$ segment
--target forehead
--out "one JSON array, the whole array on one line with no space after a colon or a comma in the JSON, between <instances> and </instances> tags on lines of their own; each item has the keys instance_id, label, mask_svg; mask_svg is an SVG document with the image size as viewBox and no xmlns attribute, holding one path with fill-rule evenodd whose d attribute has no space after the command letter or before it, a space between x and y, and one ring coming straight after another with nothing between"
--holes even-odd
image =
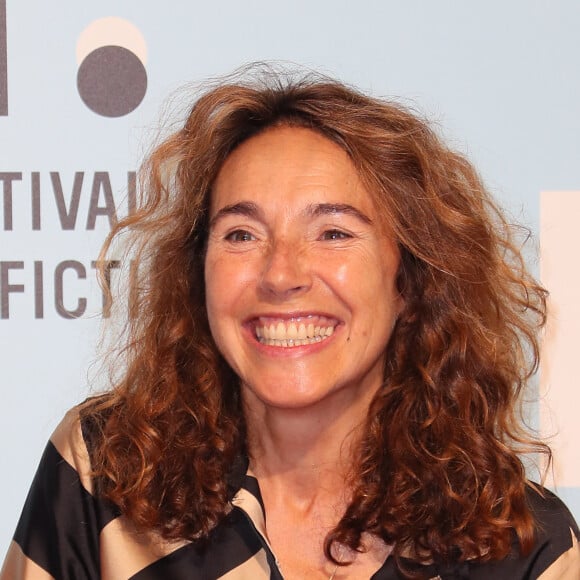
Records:
<instances>
[{"instance_id":1,"label":"forehead","mask_svg":"<svg viewBox=\"0 0 580 580\"><path fill-rule=\"evenodd\" d=\"M247 201L269 206L299 204L316 202L343 203L347 202L367 211L372 211L374 204L371 196L363 184L356 168L346 151L337 144L315 131L299 127L282 126L269 129L245 141L231 153L222 166L212 189L210 213L214 213L226 205Z\"/></svg>"}]
</instances>

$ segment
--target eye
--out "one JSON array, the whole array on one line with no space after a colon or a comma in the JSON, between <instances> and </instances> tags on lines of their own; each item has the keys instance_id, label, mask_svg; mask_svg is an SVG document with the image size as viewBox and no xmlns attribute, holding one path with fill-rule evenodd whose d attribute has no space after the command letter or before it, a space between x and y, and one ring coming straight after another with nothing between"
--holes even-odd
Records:
<instances>
[{"instance_id":1,"label":"eye","mask_svg":"<svg viewBox=\"0 0 580 580\"><path fill-rule=\"evenodd\" d=\"M226 240L237 243L238 242L247 242L252 241L256 239L251 233L245 230L236 230L227 234L225 237Z\"/></svg>"},{"instance_id":2,"label":"eye","mask_svg":"<svg viewBox=\"0 0 580 580\"><path fill-rule=\"evenodd\" d=\"M352 237L351 235L343 231L336 229L332 229L324 232L321 237L322 240L342 240L347 239Z\"/></svg>"}]
</instances>

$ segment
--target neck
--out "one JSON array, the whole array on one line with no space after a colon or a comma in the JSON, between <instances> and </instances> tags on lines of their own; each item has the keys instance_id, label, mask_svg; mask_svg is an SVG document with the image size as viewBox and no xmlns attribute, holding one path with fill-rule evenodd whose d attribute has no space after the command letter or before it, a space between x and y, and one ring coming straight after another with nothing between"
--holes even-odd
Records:
<instances>
[{"instance_id":1,"label":"neck","mask_svg":"<svg viewBox=\"0 0 580 580\"><path fill-rule=\"evenodd\" d=\"M334 555L341 561L350 561L348 569L344 569L327 560L324 550L326 536L337 526L351 500L350 481L370 403L376 390L368 389L353 393L339 393L315 404L292 408L270 405L261 402L250 389L242 388L248 435L248 449L250 457L250 471L257 477L266 514L266 532L271 545L286 575L300 578L314 576L315 569L317 578L371 577L381 566L388 553L382 542L366 534L361 537L362 552L352 552L345 546L334 546Z\"/></svg>"},{"instance_id":2,"label":"neck","mask_svg":"<svg viewBox=\"0 0 580 580\"><path fill-rule=\"evenodd\" d=\"M320 493L343 497L347 494L346 483L353 464L353 457L360 440L362 426L367 415L371 396L342 404L314 405L308 408L280 408L259 404L250 392L244 400L248 429L248 441L251 470L262 483L267 482L270 487L279 487L286 497L292 497L298 500L314 500Z\"/></svg>"}]
</instances>

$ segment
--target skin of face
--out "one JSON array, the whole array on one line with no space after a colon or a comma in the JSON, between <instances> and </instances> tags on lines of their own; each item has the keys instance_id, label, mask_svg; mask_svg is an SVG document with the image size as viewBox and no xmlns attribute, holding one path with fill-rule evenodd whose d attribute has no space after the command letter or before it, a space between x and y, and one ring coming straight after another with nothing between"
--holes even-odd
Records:
<instances>
[{"instance_id":1,"label":"skin of face","mask_svg":"<svg viewBox=\"0 0 580 580\"><path fill-rule=\"evenodd\" d=\"M395 282L400 259L397 245L378 218L371 196L362 184L354 164L343 149L320 134L305 128L275 127L248 139L232 152L221 167L211 193L210 224L205 263L206 304L211 331L218 348L240 379L244 404L256 410L302 410L316 408L325 416L368 403L383 381L385 349L402 304Z\"/></svg>"}]
</instances>

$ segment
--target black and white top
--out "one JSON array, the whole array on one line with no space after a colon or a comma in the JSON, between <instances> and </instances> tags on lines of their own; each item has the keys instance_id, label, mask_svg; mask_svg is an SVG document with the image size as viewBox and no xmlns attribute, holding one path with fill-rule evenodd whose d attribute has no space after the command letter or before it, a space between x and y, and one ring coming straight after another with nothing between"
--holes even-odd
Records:
<instances>
[{"instance_id":1,"label":"black and white top","mask_svg":"<svg viewBox=\"0 0 580 580\"><path fill-rule=\"evenodd\" d=\"M88 452L76 413L71 411L53 434L42 458L0 576L1 580L139 580L283 580L267 540L264 509L257 480L246 472L234 501L232 511L203 546L186 542L168 543L153 535L136 534L131 525L115 507L93 495ZM580 553L578 527L566 506L555 496L546 490L544 497L530 489L529 502L538 522L537 540L533 552L524 558L519 556L515 542L511 555L502 561L487 563L465 562L448 569L438 569L435 565L422 567L425 578L490 580L580 580ZM371 580L400 580L393 559L389 557Z\"/></svg>"}]
</instances>

